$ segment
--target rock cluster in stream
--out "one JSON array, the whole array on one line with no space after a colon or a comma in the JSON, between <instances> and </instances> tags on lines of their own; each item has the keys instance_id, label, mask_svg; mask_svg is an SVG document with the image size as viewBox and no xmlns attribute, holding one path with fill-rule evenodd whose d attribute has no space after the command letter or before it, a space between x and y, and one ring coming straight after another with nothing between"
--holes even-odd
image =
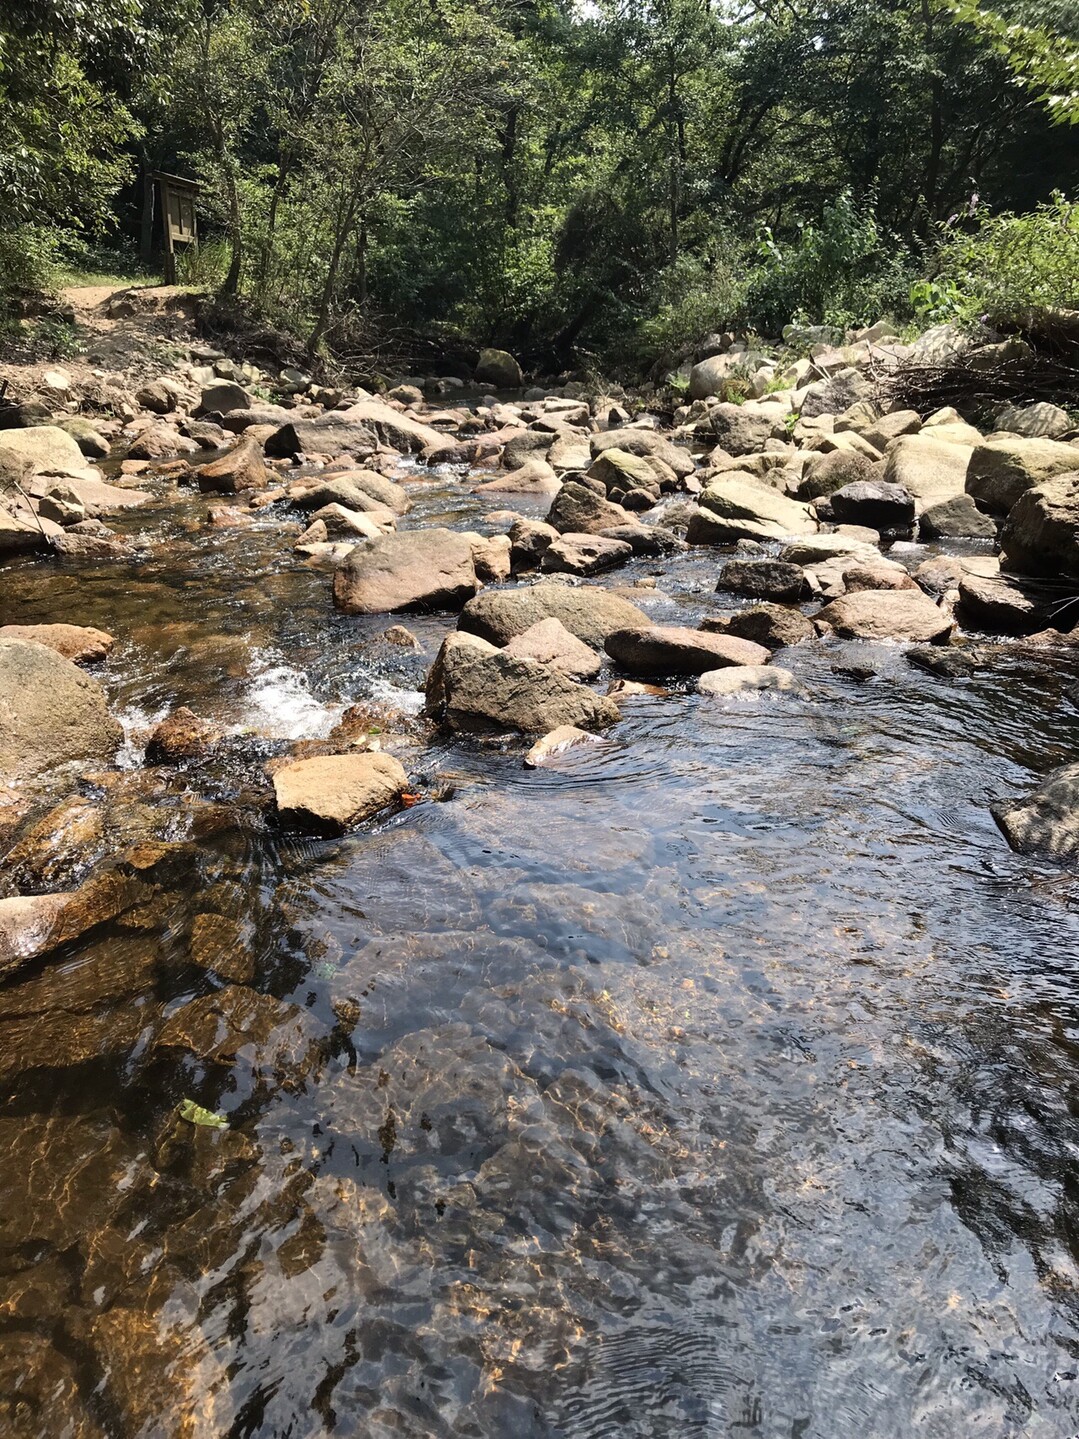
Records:
<instances>
[{"instance_id":1,"label":"rock cluster in stream","mask_svg":"<svg viewBox=\"0 0 1079 1439\"><path fill-rule=\"evenodd\" d=\"M204 523L239 530L278 515L295 563L326 571L333 605L344 618L449 611L458 621L429 663L423 707L427 723L458 734L526 736L531 764L553 762L586 735L616 726L620 704L638 682L690 681L703 697L798 690L793 675L773 656L830 637L911 645L910 662L941 678L969 673L968 631L1072 645L1079 634L1079 439L1067 415L1051 406L1009 407L986 435L949 409L928 415L887 407L869 370L899 366L910 352L882 330L843 347L823 344L784 371L728 339L688 374L689 399L665 426L621 397L587 395L583 385L531 390L512 404L483 396L471 406L442 403L407 383L383 396L326 390L293 370L274 379L196 350L193 361L129 394L111 391L101 416L8 409L0 438L0 556L35 550L57 563L139 558L147 548L130 519L116 533L116 517L150 503L166 484L202 497ZM19 844L41 813L21 785L112 763L123 738L96 679L78 666L105 662L113 637L73 625L7 625L0 636L0 829ZM386 739L361 725L274 759L263 774L262 803L285 825L333 835L410 799L409 776ZM717 590L731 596L731 610L691 627L653 621L645 585L624 593L589 581L645 556L656 572L687 547L717 548ZM41 952L39 933L70 932L83 908L80 888L0 898L0 963ZM424 467L438 467L491 506L481 532L411 525L409 484ZM164 768L197 764L223 742L211 722L181 708L145 739L145 764ZM1016 845L1073 853L1070 771L1061 773L1032 822L1001 811L1001 826ZM888 546L914 538L964 542L965 555L939 555L910 570ZM480 367L489 380L520 379L515 360L492 351ZM729 375L756 366L749 400L724 399ZM605 667L630 678L596 688ZM256 380L277 392L271 402L253 392ZM418 647L405 629L389 642ZM113 456L109 479L95 462Z\"/></svg>"}]
</instances>

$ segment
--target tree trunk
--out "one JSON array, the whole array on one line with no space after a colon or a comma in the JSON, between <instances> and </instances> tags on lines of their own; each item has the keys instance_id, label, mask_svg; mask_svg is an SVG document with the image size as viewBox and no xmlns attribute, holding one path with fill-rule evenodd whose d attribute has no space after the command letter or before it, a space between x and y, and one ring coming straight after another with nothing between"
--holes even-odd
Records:
<instances>
[{"instance_id":1,"label":"tree trunk","mask_svg":"<svg viewBox=\"0 0 1079 1439\"><path fill-rule=\"evenodd\" d=\"M141 263L148 267L152 261L153 251L153 231L155 183L148 155L143 149L140 154L140 180L142 191L139 246L139 255Z\"/></svg>"},{"instance_id":2,"label":"tree trunk","mask_svg":"<svg viewBox=\"0 0 1079 1439\"><path fill-rule=\"evenodd\" d=\"M233 296L238 292L243 260L242 220L238 188L234 165L226 164L226 181L228 197L231 256L231 263L221 292L227 296Z\"/></svg>"},{"instance_id":3,"label":"tree trunk","mask_svg":"<svg viewBox=\"0 0 1079 1439\"><path fill-rule=\"evenodd\" d=\"M328 326L330 309L336 289L341 260L349 234L352 228L358 204L358 196L353 193L339 218L335 235L334 246L322 291L318 315L307 344L307 356L313 358Z\"/></svg>"}]
</instances>

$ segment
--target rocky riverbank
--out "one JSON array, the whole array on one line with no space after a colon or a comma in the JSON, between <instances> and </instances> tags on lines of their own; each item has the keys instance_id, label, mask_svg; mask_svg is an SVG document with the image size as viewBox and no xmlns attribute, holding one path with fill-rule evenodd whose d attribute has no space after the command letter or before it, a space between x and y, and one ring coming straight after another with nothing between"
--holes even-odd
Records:
<instances>
[{"instance_id":1,"label":"rocky riverbank","mask_svg":"<svg viewBox=\"0 0 1079 1439\"><path fill-rule=\"evenodd\" d=\"M0 1299L18 1332L0 1355L0 1394L12 1414L32 1391L79 1436L145 1434L164 1413L168 1431L217 1436L258 1413L279 1433L341 1382L381 1433L432 1434L463 1392L461 1432L505 1432L555 1362L577 1366L594 1309L696 1283L703 1244L759 1275L768 1266L728 1228L766 1190L806 1223L768 1244L787 1253L822 1223L816 1158L836 1114L867 1129L859 1163L880 1162L909 1127L910 1045L865 1017L857 976L889 1014L906 1015L966 934L977 877L1016 863L1023 900L1065 879L1079 851L1076 767L1059 714L1079 668L1071 506L1079 453L1069 420L1039 407L980 432L953 412L922 415L887 405L876 339L821 352L790 383L738 405L708 393L661 417L630 397L556 387L506 396L405 385L384 395L323 393L302 374L269 375L199 351L95 408L79 392L27 398L0 439L6 507L0 640L0 1080L7 1088ZM759 1137L714 1112L717 1091L815 1135L762 1169ZM336 1330L341 1308L379 1317L380 1355L363 1359ZM668 1210L676 1238L637 1273L642 1211ZM963 1272L990 1283L970 1256L945 1263L928 1309L943 1315ZM877 1107L881 1048L899 1073L896 1115ZM933 1205L922 1206L937 1252L967 1253ZM1006 907L993 920L1013 950L1029 922ZM925 1267L915 1241L897 1262L912 1284ZM951 979L932 1003L953 1023ZM740 1199L708 1197L728 1171ZM516 1284L531 1300L520 1314L503 1307ZM714 355L693 387L720 387ZM832 1098L807 1100L806 1068ZM411 1409L421 1378L439 1395ZM999 1318L993 1344L1015 1342Z\"/></svg>"}]
</instances>

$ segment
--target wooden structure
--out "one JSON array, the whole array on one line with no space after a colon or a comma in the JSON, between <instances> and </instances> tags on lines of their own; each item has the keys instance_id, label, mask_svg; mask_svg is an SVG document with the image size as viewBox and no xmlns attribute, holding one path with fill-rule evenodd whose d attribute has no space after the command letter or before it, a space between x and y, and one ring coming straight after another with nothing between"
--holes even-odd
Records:
<instances>
[{"instance_id":1,"label":"wooden structure","mask_svg":"<svg viewBox=\"0 0 1079 1439\"><path fill-rule=\"evenodd\" d=\"M196 181L161 172L154 172L160 194L160 204L164 241L165 267L165 282L169 285L176 284L176 244L197 244L196 198L200 189Z\"/></svg>"}]
</instances>

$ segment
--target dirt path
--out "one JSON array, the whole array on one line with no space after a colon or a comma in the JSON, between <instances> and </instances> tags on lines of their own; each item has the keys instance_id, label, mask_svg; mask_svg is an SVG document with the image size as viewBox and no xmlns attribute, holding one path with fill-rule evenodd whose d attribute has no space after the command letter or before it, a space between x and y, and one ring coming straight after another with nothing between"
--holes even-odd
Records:
<instances>
[{"instance_id":1,"label":"dirt path","mask_svg":"<svg viewBox=\"0 0 1079 1439\"><path fill-rule=\"evenodd\" d=\"M52 325L47 338L54 340L52 354L40 341L40 327L35 341L33 358L0 362L0 383L7 382L8 393L20 399L38 398L55 399L60 392L54 383L58 371L67 378L72 396L107 377L128 387L168 371L194 340L193 319L197 292L178 286L119 283L68 287L61 294L74 311L74 325Z\"/></svg>"}]
</instances>

